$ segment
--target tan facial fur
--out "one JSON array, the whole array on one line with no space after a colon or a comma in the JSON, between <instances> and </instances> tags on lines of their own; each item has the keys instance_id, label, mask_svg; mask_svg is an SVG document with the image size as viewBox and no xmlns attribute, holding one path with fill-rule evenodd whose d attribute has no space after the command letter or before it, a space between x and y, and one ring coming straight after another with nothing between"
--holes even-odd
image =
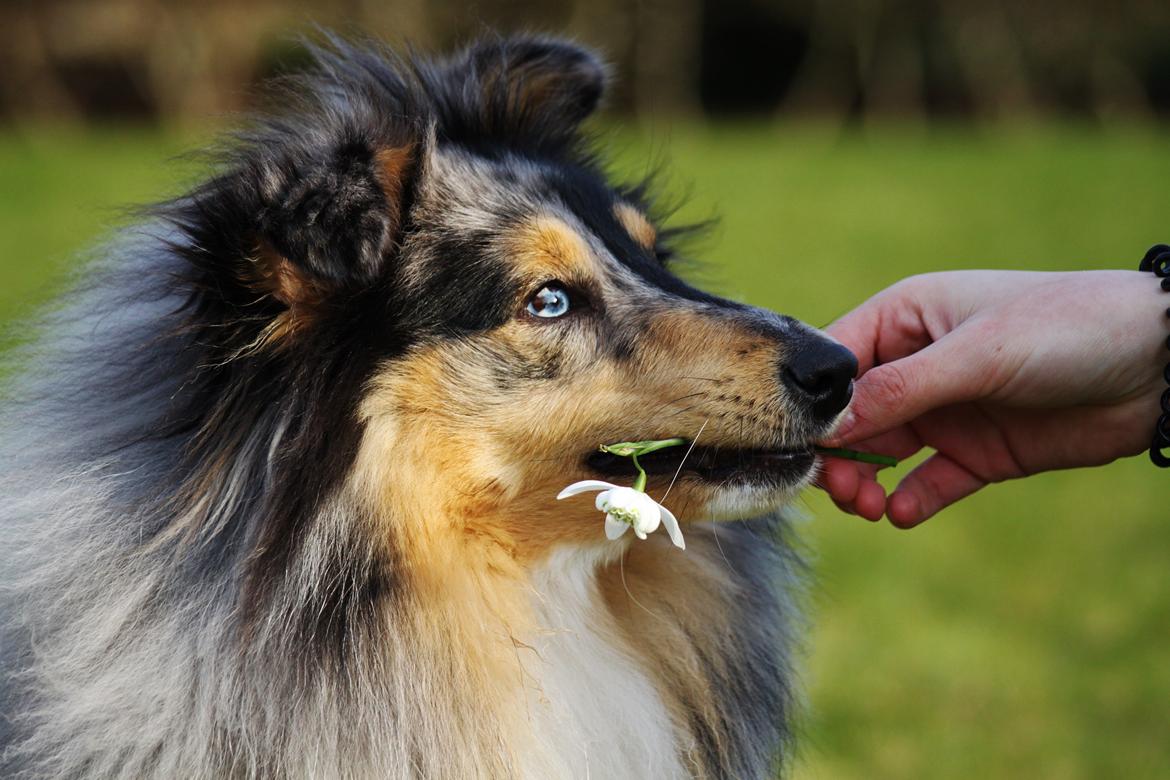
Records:
<instances>
[{"instance_id":1,"label":"tan facial fur","mask_svg":"<svg viewBox=\"0 0 1170 780\"><path fill-rule=\"evenodd\" d=\"M614 207L615 215L619 222L638 243L645 248L653 250L657 242L657 231L647 218L637 208L625 203L620 203Z\"/></svg>"},{"instance_id":2,"label":"tan facial fur","mask_svg":"<svg viewBox=\"0 0 1170 780\"><path fill-rule=\"evenodd\" d=\"M705 446L776 447L787 427L777 379L778 346L723 315L688 301L658 299L648 287L628 293L609 279L612 272L580 233L558 218L543 216L533 220L514 236L511 251L517 275L537 286L542 280L559 279L600 290L602 310L581 314L575 322L536 322L521 314L500 328L470 339L439 342L389 366L370 390L363 412L368 426L361 462L380 473L367 484L384 485L395 516L412 518L412 541L422 559L455 565L430 545L459 539L484 564L499 569L544 558L558 545L604 543L598 514L587 496L556 502L557 492L575 479L598 478L581 461L602 442L698 435ZM686 475L673 486L671 506L684 523L700 519L716 488ZM632 354L618 356L606 347L605 330L615 326L632 339ZM657 476L650 480L649 491L659 496L668 487L669 477ZM607 317L625 321L617 324L598 321ZM514 305L522 313L523 298Z\"/></svg>"}]
</instances>

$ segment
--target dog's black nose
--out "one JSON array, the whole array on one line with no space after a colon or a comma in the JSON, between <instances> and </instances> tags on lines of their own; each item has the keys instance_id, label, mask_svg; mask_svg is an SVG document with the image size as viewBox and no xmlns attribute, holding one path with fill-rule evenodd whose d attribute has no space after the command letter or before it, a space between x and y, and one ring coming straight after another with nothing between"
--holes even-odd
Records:
<instances>
[{"instance_id":1,"label":"dog's black nose","mask_svg":"<svg viewBox=\"0 0 1170 780\"><path fill-rule=\"evenodd\" d=\"M800 400L807 404L817 422L828 422L846 407L852 395L852 380L858 369L857 359L848 349L836 342L818 335L811 334L796 343L790 350L789 356L782 370L782 379L787 388Z\"/></svg>"}]
</instances>

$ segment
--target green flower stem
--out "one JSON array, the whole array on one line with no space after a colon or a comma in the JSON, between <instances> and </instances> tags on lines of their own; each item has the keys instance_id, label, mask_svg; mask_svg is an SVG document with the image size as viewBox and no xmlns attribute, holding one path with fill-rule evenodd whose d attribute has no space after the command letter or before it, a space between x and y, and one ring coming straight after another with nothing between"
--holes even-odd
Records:
<instances>
[{"instance_id":1,"label":"green flower stem","mask_svg":"<svg viewBox=\"0 0 1170 780\"><path fill-rule=\"evenodd\" d=\"M678 437L661 440L652 440L633 442L622 442L600 446L601 451L623 457L630 457L638 473L633 489L639 492L644 492L647 481L647 474L638 461L638 456L646 454L670 447L686 444L686 440Z\"/></svg>"},{"instance_id":2,"label":"green flower stem","mask_svg":"<svg viewBox=\"0 0 1170 780\"><path fill-rule=\"evenodd\" d=\"M842 448L814 447L817 452L834 457L862 462L889 467L894 467L898 465L898 460L894 457Z\"/></svg>"},{"instance_id":3,"label":"green flower stem","mask_svg":"<svg viewBox=\"0 0 1170 780\"><path fill-rule=\"evenodd\" d=\"M635 467L638 471L638 475L633 485L633 489L639 492L645 492L645 488L647 481L647 474L638 462L638 458L636 454L630 456Z\"/></svg>"},{"instance_id":4,"label":"green flower stem","mask_svg":"<svg viewBox=\"0 0 1170 780\"><path fill-rule=\"evenodd\" d=\"M600 446L601 451L620 456L644 455L665 448L686 444L686 440L681 438L672 438L661 440L652 440L632 442L622 442Z\"/></svg>"},{"instance_id":5,"label":"green flower stem","mask_svg":"<svg viewBox=\"0 0 1170 780\"><path fill-rule=\"evenodd\" d=\"M663 449L686 444L686 440L678 437L668 439L652 441L638 442L641 447L637 453L639 455L643 455Z\"/></svg>"}]
</instances>

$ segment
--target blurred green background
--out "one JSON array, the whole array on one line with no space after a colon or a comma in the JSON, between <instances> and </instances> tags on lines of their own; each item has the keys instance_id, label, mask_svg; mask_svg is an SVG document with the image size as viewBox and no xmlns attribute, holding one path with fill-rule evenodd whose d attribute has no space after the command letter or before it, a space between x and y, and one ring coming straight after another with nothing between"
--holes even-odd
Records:
<instances>
[{"instance_id":1,"label":"blurred green background","mask_svg":"<svg viewBox=\"0 0 1170 780\"><path fill-rule=\"evenodd\" d=\"M951 268L1133 268L1149 244L1170 240L1170 5L1163 2L1040 2L752 0L394 2L77 0L0 4L0 323L11 325L60 288L82 252L123 223L123 208L174 194L202 173L198 163L173 158L210 138L249 98L258 80L304 61L292 38L309 21L439 48L485 27L563 30L606 49L618 75L603 140L620 171L634 175L663 164L671 193L690 193L679 219L720 217L719 227L696 248L702 264L688 272L709 288L822 325L906 274ZM1167 476L1138 458L1100 469L1053 474L989 488L909 533L842 515L818 492L808 493L801 533L815 562L806 660L808 705L797 778L1170 778L1170 525L1166 521Z\"/></svg>"}]
</instances>

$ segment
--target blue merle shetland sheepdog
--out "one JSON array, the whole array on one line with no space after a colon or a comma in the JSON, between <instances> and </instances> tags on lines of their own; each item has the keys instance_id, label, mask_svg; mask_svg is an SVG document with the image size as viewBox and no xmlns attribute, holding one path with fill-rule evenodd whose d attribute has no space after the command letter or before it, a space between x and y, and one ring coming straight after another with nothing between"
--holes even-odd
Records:
<instances>
[{"instance_id":1,"label":"blue merle shetland sheepdog","mask_svg":"<svg viewBox=\"0 0 1170 780\"><path fill-rule=\"evenodd\" d=\"M482 41L447 59L400 59L374 46L328 42L310 72L278 86L274 111L229 142L212 176L111 246L43 322L31 344L10 356L0 444L0 769L3 777L612 778L770 776L788 754L794 684L788 661L797 625L790 594L800 580L778 509L808 482L817 462L811 448L847 404L855 361L844 349L798 321L699 292L671 273L672 231L657 228L645 187L612 184L580 126L603 98L606 70L591 52L559 40L529 37ZM592 477L629 484L632 464L597 450L605 442L685 436L702 440L646 457L650 493L659 498L679 472L667 502L684 525L685 552L661 534L609 541L591 497L554 500L567 483Z\"/></svg>"}]
</instances>

